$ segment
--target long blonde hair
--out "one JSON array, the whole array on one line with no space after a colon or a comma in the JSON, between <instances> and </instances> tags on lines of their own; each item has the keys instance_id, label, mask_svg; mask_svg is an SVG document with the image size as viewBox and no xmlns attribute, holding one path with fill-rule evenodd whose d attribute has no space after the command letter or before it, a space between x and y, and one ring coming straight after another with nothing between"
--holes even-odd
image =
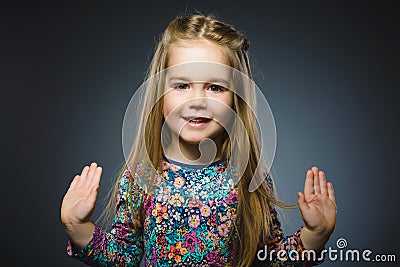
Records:
<instances>
[{"instance_id":1,"label":"long blonde hair","mask_svg":"<svg viewBox=\"0 0 400 267\"><path fill-rule=\"evenodd\" d=\"M238 183L238 204L237 215L235 224L238 237L236 261L236 266L250 266L259 247L267 244L271 222L270 205L286 206L278 201L272 191L265 182L253 192L249 192L248 187L253 176L265 179L265 173L256 170L260 160L260 153L259 134L256 128L257 122L254 114L248 104L234 94L233 108L242 122L249 138L250 148L249 158L242 177ZM173 47L183 41L203 39L213 42L221 47L228 58L231 67L238 70L252 80L248 53L249 43L245 36L231 26L210 16L196 14L188 16L179 16L170 23L161 37L156 49L146 79L150 78L167 68L168 56ZM138 136L129 156L129 162L139 162L145 150L154 167L162 160L161 130L164 122L162 94L162 90L146 90L144 98L144 107L138 132ZM118 192L118 182L117 180L105 211L109 222L115 211L115 202ZM223 157L228 160L231 150L231 140L226 138L221 148ZM255 104L255 92L241 92L247 95L247 100L251 100L251 104ZM140 224L140 212L132 213L134 223ZM129 164L125 163L118 177L124 174ZM145 117L148 113L147 123L144 123ZM240 145L241 139L235 140ZM161 98L161 102L156 100Z\"/></svg>"}]
</instances>

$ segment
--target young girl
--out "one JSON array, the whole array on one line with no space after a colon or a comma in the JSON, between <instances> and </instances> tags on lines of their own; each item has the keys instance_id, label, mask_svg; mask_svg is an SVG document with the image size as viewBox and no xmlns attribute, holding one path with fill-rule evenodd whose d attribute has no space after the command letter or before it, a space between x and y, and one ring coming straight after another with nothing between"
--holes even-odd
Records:
<instances>
[{"instance_id":1,"label":"young girl","mask_svg":"<svg viewBox=\"0 0 400 267\"><path fill-rule=\"evenodd\" d=\"M61 220L70 239L67 248L68 254L92 266L138 266L143 259L146 266L248 266L257 262L263 266L275 266L318 265L322 260L309 257L301 257L304 250L313 250L319 255L334 229L336 218L336 206L332 184L326 182L325 174L316 167L307 171L303 193L298 192L298 204L305 226L289 236L283 236L274 206L287 207L276 199L270 174L256 167L261 161L259 137L256 128L254 115L249 106L229 85L217 82L202 82L181 78L170 84L164 75L154 87L148 87L143 100L144 106L138 132L138 137L117 181L107 209L114 213L111 232L106 231L90 220L94 209L102 169L95 163L84 167L80 175L75 176L63 200L61 211ZM248 55L249 41L231 26L213 18L200 15L178 17L171 22L162 36L152 61L148 79L166 70L192 62L210 62L217 65L230 67L251 78ZM250 149L242 174L236 182L232 182L232 169L228 168L234 145L241 146L243 139L229 135L221 120L229 116L232 109L236 114L231 125L239 118L243 123ZM206 139L212 141L216 149L210 160L201 160L202 153L199 144ZM249 186L253 177L262 179L262 184L250 193ZM296 251L297 257L290 257L278 251ZM260 249L269 251L268 257L260 257ZM168 134L165 142L161 136L165 128ZM251 87L246 87L247 94L255 95Z\"/></svg>"}]
</instances>

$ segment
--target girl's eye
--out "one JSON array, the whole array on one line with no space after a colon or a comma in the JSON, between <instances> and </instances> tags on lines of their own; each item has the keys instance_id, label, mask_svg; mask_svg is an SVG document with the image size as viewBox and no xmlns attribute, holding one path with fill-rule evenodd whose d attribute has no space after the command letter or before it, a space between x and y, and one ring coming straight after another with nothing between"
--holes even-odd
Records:
<instances>
[{"instance_id":1,"label":"girl's eye","mask_svg":"<svg viewBox=\"0 0 400 267\"><path fill-rule=\"evenodd\" d=\"M209 91L216 92L221 92L225 90L225 88L221 86L215 85L211 85L208 89Z\"/></svg>"},{"instance_id":2,"label":"girl's eye","mask_svg":"<svg viewBox=\"0 0 400 267\"><path fill-rule=\"evenodd\" d=\"M177 84L179 85L175 86L175 88L180 90L184 90L189 88L189 85L187 84Z\"/></svg>"}]
</instances>

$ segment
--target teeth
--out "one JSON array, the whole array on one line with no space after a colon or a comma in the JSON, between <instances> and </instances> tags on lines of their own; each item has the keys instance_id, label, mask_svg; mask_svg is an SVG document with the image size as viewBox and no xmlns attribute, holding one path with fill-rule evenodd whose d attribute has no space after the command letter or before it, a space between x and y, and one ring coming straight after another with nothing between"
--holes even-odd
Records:
<instances>
[{"instance_id":1,"label":"teeth","mask_svg":"<svg viewBox=\"0 0 400 267\"><path fill-rule=\"evenodd\" d=\"M207 121L207 119L205 118L193 118L195 119L190 119L189 122L195 122L195 123Z\"/></svg>"}]
</instances>

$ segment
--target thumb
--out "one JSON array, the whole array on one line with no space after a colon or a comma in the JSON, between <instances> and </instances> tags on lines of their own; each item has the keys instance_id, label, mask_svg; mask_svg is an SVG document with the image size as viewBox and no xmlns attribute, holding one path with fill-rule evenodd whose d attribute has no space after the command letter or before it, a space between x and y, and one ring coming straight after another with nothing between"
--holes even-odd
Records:
<instances>
[{"instance_id":1,"label":"thumb","mask_svg":"<svg viewBox=\"0 0 400 267\"><path fill-rule=\"evenodd\" d=\"M298 192L298 204L300 211L305 210L309 208L308 203L306 202L304 194L302 192Z\"/></svg>"}]
</instances>

